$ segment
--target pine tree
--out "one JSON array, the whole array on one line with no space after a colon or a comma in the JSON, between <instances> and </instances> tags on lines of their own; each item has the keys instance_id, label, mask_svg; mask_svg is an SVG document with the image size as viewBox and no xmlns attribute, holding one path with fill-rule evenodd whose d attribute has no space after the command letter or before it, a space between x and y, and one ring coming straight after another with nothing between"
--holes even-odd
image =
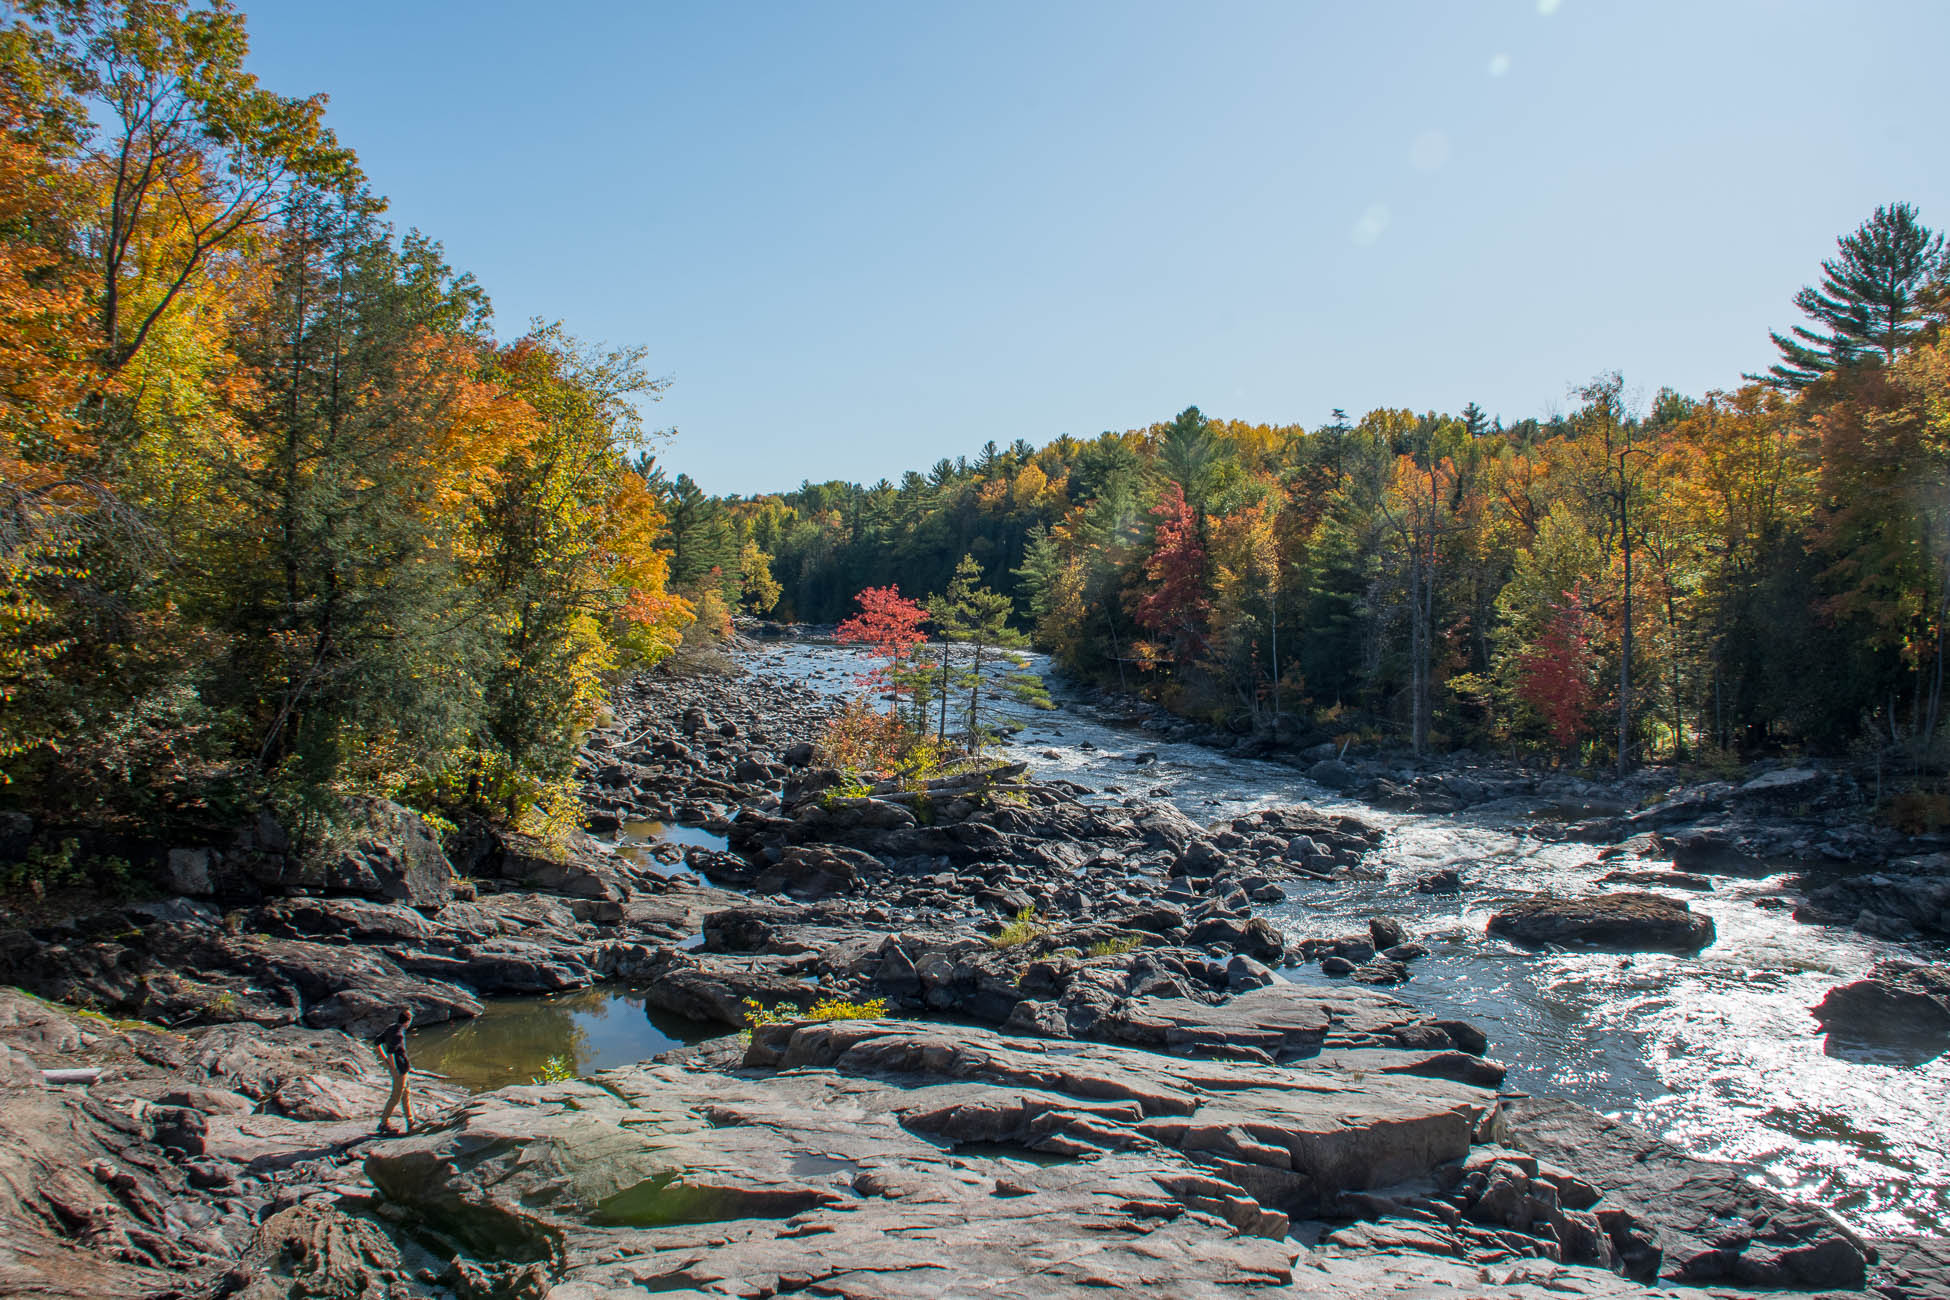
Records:
<instances>
[{"instance_id":1,"label":"pine tree","mask_svg":"<svg viewBox=\"0 0 1950 1300\"><path fill-rule=\"evenodd\" d=\"M1802 288L1793 301L1820 328L1792 327L1791 336L1770 334L1784 358L1764 376L1744 376L1798 391L1838 368L1870 359L1886 364L1919 333L1950 269L1946 263L1944 239L1919 222L1911 204L1879 207L1869 221L1839 241L1839 256L1824 261L1822 286Z\"/></svg>"},{"instance_id":2,"label":"pine tree","mask_svg":"<svg viewBox=\"0 0 1950 1300\"><path fill-rule=\"evenodd\" d=\"M1204 506L1207 481L1221 449L1209 423L1196 406L1187 408L1163 429L1158 448L1160 466L1171 480L1182 487L1184 496L1197 508Z\"/></svg>"},{"instance_id":3,"label":"pine tree","mask_svg":"<svg viewBox=\"0 0 1950 1300\"><path fill-rule=\"evenodd\" d=\"M673 482L663 482L659 471L652 481L659 488L667 523L662 545L671 551L671 585L691 593L710 583L718 586L726 600L737 601L738 545L728 509L721 499L708 496L687 474L679 473Z\"/></svg>"},{"instance_id":4,"label":"pine tree","mask_svg":"<svg viewBox=\"0 0 1950 1300\"><path fill-rule=\"evenodd\" d=\"M928 601L928 613L942 639L940 647L940 737L945 740L950 692L966 691L966 705L959 710L967 731L970 750L977 753L993 731L996 712L1005 699L1050 708L1041 680L1025 670L1023 659L1012 652L1027 644L1023 634L1007 624L1014 601L982 584L980 568L971 555L964 555L943 595ZM956 666L951 646L969 647L967 663ZM992 673L998 664L1003 668L999 676ZM984 677L985 666L991 669L991 676Z\"/></svg>"},{"instance_id":5,"label":"pine tree","mask_svg":"<svg viewBox=\"0 0 1950 1300\"><path fill-rule=\"evenodd\" d=\"M1019 579L1019 594L1026 604L1032 623L1039 624L1050 613L1065 564L1062 552L1044 524L1038 522L1028 530L1023 564L1011 572Z\"/></svg>"}]
</instances>

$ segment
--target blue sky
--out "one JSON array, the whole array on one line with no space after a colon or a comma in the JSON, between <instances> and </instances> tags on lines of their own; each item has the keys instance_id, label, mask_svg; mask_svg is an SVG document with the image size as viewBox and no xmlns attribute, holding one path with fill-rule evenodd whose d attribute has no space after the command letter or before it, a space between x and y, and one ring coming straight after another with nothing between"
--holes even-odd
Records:
<instances>
[{"instance_id":1,"label":"blue sky","mask_svg":"<svg viewBox=\"0 0 1950 1300\"><path fill-rule=\"evenodd\" d=\"M1195 403L1212 415L1318 425L1333 407L1455 410L1471 399L1508 420L1568 407L1567 387L1613 368L1646 397L1663 384L1697 395L1771 361L1767 330L1792 324L1791 295L1876 204L1908 199L1938 228L1950 227L1950 154L1942 138L1941 53L1950 46L1950 6L1938 1L1403 0L1388 4L1116 3L502 3L498 0L241 0L253 33L252 67L274 89L331 94L330 122L354 148L400 226L426 230L486 286L505 336L541 315L590 340L648 346L652 370L674 381L649 418L679 431L661 457L717 493L774 490L832 477L870 481L997 442L1143 426Z\"/></svg>"}]
</instances>

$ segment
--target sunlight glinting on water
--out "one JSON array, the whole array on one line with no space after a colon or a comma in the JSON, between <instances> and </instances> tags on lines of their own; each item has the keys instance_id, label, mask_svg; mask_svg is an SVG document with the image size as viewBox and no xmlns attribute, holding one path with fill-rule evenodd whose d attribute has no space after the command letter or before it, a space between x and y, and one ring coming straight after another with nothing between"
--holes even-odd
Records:
<instances>
[{"instance_id":1,"label":"sunlight glinting on water","mask_svg":"<svg viewBox=\"0 0 1950 1300\"><path fill-rule=\"evenodd\" d=\"M1299 803L1356 815L1388 831L1372 864L1387 880L1288 885L1290 901L1263 910L1293 938L1364 931L1370 914L1398 917L1432 954L1414 964L1411 981L1388 991L1429 1011L1473 1020L1491 1036L1490 1054L1510 1066L1508 1089L1558 1095L1643 1125L1694 1154L1749 1163L1757 1178L1804 1202L1827 1206L1860 1228L1876 1232L1943 1231L1950 1223L1950 1137L1945 1136L1950 1057L1911 1061L1827 1044L1809 1010L1831 986L1858 977L1878 960L1905 955L1902 947L1850 931L1808 926L1754 901L1783 893L1787 877L1716 877L1712 892L1671 891L1717 923L1717 942L1693 959L1656 954L1532 953L1484 936L1484 924L1501 903L1536 892L1589 893L1612 863L1597 864L1595 847L1533 840L1485 815L1478 819L1387 813L1337 797L1280 764L1230 759L1198 746L1165 744L1149 733L1067 704L1054 714L1025 710L1011 719L1023 728L1003 749L1042 777L1076 780L1110 803L1133 797L1168 798L1201 824L1262 807ZM799 680L838 698L857 694L862 655L830 645L790 645L761 655L758 671ZM1464 872L1466 893L1448 898L1414 893L1414 879L1445 865ZM1284 972L1301 983L1326 982L1315 967ZM1154 763L1134 764L1140 752L1156 752Z\"/></svg>"}]
</instances>

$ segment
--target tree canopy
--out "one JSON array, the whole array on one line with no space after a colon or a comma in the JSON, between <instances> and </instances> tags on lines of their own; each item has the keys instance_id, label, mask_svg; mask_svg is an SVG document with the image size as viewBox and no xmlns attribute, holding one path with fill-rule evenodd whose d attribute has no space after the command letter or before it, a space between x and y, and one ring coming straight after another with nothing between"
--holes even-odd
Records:
<instances>
[{"instance_id":1,"label":"tree canopy","mask_svg":"<svg viewBox=\"0 0 1950 1300\"><path fill-rule=\"evenodd\" d=\"M638 404L661 391L637 351L596 348L539 323L510 341L495 337L486 295L425 236L389 227L352 154L323 123L323 98L274 95L247 72L245 22L226 0L17 0L0 35L0 623L0 777L7 800L53 819L159 830L176 821L219 824L265 802L300 826L354 793L388 794L432 812L555 830L571 812L572 757L618 673L669 654L694 616L691 603L670 590L665 501L636 467L646 444Z\"/></svg>"}]
</instances>

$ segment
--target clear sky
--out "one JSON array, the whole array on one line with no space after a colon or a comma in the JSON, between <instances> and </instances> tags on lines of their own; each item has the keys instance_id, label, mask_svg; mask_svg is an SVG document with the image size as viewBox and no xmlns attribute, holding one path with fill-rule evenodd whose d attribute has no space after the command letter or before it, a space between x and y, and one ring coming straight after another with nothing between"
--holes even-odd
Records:
<instances>
[{"instance_id":1,"label":"clear sky","mask_svg":"<svg viewBox=\"0 0 1950 1300\"><path fill-rule=\"evenodd\" d=\"M1939 229L1950 226L1950 149L1943 134L1945 0L1490 0L877 3L637 3L630 0L241 0L253 33L252 67L276 90L331 94L330 122L356 151L401 228L419 226L486 286L506 337L541 315L590 340L647 345L653 370L675 381L650 418L679 432L662 457L715 493L785 489L807 478L879 479L997 442L1138 427L1195 404L1214 416L1318 425L1333 407L1457 410L1472 399L1507 420L1567 407L1566 388L1612 368L1647 397L1663 384L1697 396L1773 359L1766 331L1793 323L1790 297L1877 204L1908 199Z\"/></svg>"}]
</instances>

